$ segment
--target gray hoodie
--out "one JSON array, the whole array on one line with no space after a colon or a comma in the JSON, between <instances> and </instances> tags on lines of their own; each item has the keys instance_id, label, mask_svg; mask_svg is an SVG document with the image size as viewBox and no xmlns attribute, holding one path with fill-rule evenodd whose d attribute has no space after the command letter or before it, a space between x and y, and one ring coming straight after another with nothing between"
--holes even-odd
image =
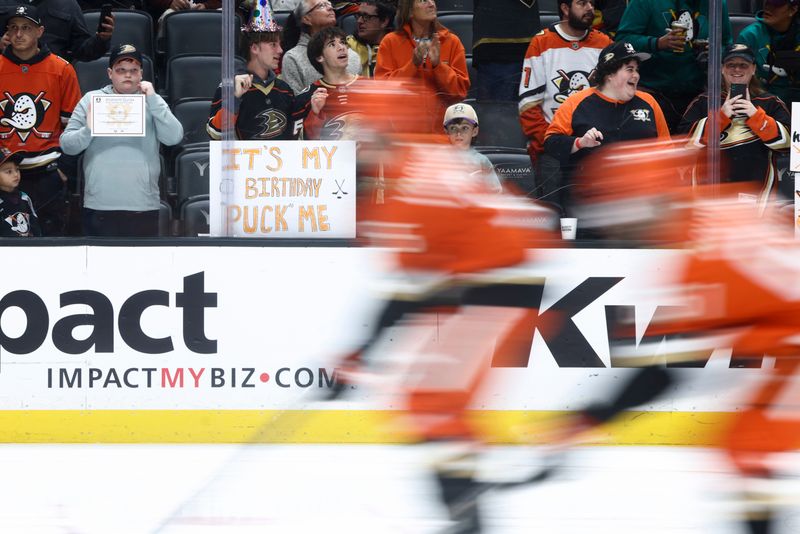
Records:
<instances>
[{"instance_id":1,"label":"gray hoodie","mask_svg":"<svg viewBox=\"0 0 800 534\"><path fill-rule=\"evenodd\" d=\"M91 91L84 95L74 110L65 130L59 139L63 152L74 156L84 151L83 165L85 180L84 207L96 210L146 211L160 209L159 184L160 166L159 143L169 146L178 144L183 139L183 128L161 96L154 94L146 96L146 121L144 137L92 137L87 122L89 104L94 94L114 94L111 84L102 89Z\"/></svg>"}]
</instances>

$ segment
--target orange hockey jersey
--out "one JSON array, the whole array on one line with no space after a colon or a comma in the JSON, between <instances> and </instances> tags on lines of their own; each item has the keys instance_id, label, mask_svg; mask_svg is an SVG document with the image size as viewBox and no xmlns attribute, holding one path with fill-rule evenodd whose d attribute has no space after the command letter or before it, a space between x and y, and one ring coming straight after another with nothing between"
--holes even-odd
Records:
<instances>
[{"instance_id":1,"label":"orange hockey jersey","mask_svg":"<svg viewBox=\"0 0 800 534\"><path fill-rule=\"evenodd\" d=\"M65 60L51 53L45 47L29 60L24 61L14 56L9 46L0 59L0 87L2 91L0 98L0 109L2 113L0 120L0 143L11 151L22 151L28 154L20 165L22 169L42 166L56 160L60 155L59 137L74 108L80 99L81 94L76 74L72 66Z\"/></svg>"},{"instance_id":2,"label":"orange hockey jersey","mask_svg":"<svg viewBox=\"0 0 800 534\"><path fill-rule=\"evenodd\" d=\"M490 192L485 185L470 176L471 168L464 153L446 144L410 143L398 148L391 158L398 165L386 167L387 192L385 204L375 207L369 222L376 245L395 247L399 267L409 270L431 271L450 274L471 273L509 266L523 261L527 250L535 241L549 237L552 230L537 211L537 207L522 199Z\"/></svg>"}]
</instances>

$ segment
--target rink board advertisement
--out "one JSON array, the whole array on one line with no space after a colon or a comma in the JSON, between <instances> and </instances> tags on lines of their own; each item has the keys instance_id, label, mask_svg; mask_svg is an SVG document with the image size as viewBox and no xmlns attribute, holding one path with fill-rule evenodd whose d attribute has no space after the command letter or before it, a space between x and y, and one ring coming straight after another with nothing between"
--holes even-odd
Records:
<instances>
[{"instance_id":1,"label":"rink board advertisement","mask_svg":"<svg viewBox=\"0 0 800 534\"><path fill-rule=\"evenodd\" d=\"M336 379L335 359L368 334L381 292L395 283L382 276L388 261L386 251L354 248L212 247L78 247L6 249L10 257L26 259L0 288L0 442L244 442L253 439L276 442L382 442L379 420L402 407L392 385L403 372L387 373L338 402L320 401ZM538 316L543 320L555 310L569 317L569 327L560 339L547 339L531 324L530 353L512 362L494 363L489 382L474 411L498 427L499 441L515 441L511 430L532 419L575 409L605 396L632 371L615 365L609 358L607 320L612 309L634 313L639 336L644 335L656 307L669 304L669 293L649 288L668 285L671 266L682 259L680 252L659 250L551 250L536 252L546 259L520 271L546 278ZM710 355L703 368L680 370L689 377L662 402L646 406L636 416L645 427L612 438L620 442L680 442L675 425L716 423L722 414L738 409L732 387L747 388L764 373L731 366L731 351L721 347ZM372 359L377 369L395 369L408 345L408 333L402 347L393 335L377 348ZM437 324L412 330L421 343L436 343ZM262 430L271 423L275 427L265 435Z\"/></svg>"},{"instance_id":2,"label":"rink board advertisement","mask_svg":"<svg viewBox=\"0 0 800 534\"><path fill-rule=\"evenodd\" d=\"M230 235L240 237L303 238L354 238L356 205L355 154L355 141L319 141L235 141L228 144L211 141L210 146L210 233L215 236L226 235L226 212L228 217Z\"/></svg>"}]
</instances>

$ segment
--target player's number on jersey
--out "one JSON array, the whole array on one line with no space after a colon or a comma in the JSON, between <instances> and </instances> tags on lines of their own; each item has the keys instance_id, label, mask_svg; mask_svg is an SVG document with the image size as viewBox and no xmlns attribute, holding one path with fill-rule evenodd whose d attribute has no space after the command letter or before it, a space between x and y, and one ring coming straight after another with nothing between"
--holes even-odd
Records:
<instances>
[{"instance_id":1,"label":"player's number on jersey","mask_svg":"<svg viewBox=\"0 0 800 534\"><path fill-rule=\"evenodd\" d=\"M530 81L532 70L531 72L531 67L524 67L524 88L528 88Z\"/></svg>"}]
</instances>

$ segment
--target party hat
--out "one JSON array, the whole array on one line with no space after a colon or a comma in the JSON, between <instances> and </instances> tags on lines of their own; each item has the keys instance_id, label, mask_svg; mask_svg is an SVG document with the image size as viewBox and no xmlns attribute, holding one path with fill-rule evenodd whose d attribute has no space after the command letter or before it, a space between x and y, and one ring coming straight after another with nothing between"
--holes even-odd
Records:
<instances>
[{"instance_id":1,"label":"party hat","mask_svg":"<svg viewBox=\"0 0 800 534\"><path fill-rule=\"evenodd\" d=\"M240 29L244 32L277 32L281 31L281 27L276 23L268 0L253 0L252 5L252 9L249 22Z\"/></svg>"}]
</instances>

